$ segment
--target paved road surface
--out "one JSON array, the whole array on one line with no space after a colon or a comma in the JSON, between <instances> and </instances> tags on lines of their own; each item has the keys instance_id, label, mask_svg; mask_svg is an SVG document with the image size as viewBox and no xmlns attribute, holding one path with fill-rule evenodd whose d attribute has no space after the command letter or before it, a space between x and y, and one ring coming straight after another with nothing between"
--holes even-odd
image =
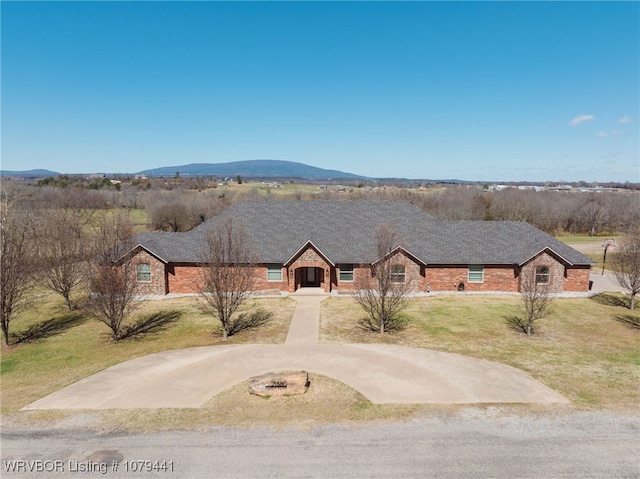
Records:
<instances>
[{"instance_id":1,"label":"paved road surface","mask_svg":"<svg viewBox=\"0 0 640 479\"><path fill-rule=\"evenodd\" d=\"M351 427L337 425L316 428L309 431L286 430L218 428L203 432L168 432L148 434L109 433L99 434L79 429L47 431L3 428L1 435L2 453L2 478L24 477L35 478L55 477L66 478L102 477L187 478L434 478L448 479L485 478L640 478L639 436L640 419L603 413L574 413L536 418L503 415L499 409L482 410L470 408L449 416L431 417L404 423L385 423ZM56 473L8 472L8 468L34 466L58 468ZM141 466L152 465L156 461L166 461L167 471L132 472ZM76 472L84 467L95 472Z\"/></svg>"}]
</instances>

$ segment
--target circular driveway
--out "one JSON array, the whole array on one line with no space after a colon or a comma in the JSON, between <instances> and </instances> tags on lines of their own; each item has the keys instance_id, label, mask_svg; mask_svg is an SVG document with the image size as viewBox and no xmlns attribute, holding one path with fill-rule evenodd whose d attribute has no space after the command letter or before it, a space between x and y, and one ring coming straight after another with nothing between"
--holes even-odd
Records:
<instances>
[{"instance_id":1,"label":"circular driveway","mask_svg":"<svg viewBox=\"0 0 640 479\"><path fill-rule=\"evenodd\" d=\"M390 345L335 345L331 344L286 345L239 345L203 347L161 352L126 361L75 383L27 406L23 410L44 409L178 408L200 407L215 395L254 375L290 370L303 370L337 379L358 391L374 403L438 403L459 404L482 403L568 403L565 398L517 369L501 364L443 352Z\"/></svg>"},{"instance_id":2,"label":"circular driveway","mask_svg":"<svg viewBox=\"0 0 640 479\"><path fill-rule=\"evenodd\" d=\"M68 386L27 406L23 410L46 409L194 408L202 406L213 396L251 377L271 372L306 371L336 379L358 391L374 403L425 403L456 404L491 403L568 403L565 398L519 370L503 364L432 350L391 345L351 344L318 344L320 305L327 295L315 293L308 296L294 296L297 303L285 344L224 345L171 350L144 356L123 362Z\"/></svg>"}]
</instances>

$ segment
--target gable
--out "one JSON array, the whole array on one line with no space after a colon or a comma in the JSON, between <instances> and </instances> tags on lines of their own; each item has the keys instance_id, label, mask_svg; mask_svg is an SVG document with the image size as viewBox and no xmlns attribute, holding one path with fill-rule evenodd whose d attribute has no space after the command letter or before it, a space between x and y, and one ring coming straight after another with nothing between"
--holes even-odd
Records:
<instances>
[{"instance_id":1,"label":"gable","mask_svg":"<svg viewBox=\"0 0 640 479\"><path fill-rule=\"evenodd\" d=\"M546 247L541 250L525 260L518 265L522 267L534 261L539 258L547 256L552 258L556 261L566 266L573 266L573 264L569 261L557 253L550 247Z\"/></svg>"},{"instance_id":2,"label":"gable","mask_svg":"<svg viewBox=\"0 0 640 479\"><path fill-rule=\"evenodd\" d=\"M378 259L373 262L374 265L382 261L395 258L400 255L407 258L413 262L421 266L427 265L421 259L409 252L404 248L402 246L398 246L392 251L383 257Z\"/></svg>"},{"instance_id":3,"label":"gable","mask_svg":"<svg viewBox=\"0 0 640 479\"><path fill-rule=\"evenodd\" d=\"M324 263L329 264L332 266L336 265L329 259L310 241L309 241L304 245L288 260L284 262L284 266L288 266L296 262L301 261L304 263Z\"/></svg>"},{"instance_id":4,"label":"gable","mask_svg":"<svg viewBox=\"0 0 640 479\"><path fill-rule=\"evenodd\" d=\"M168 264L168 261L164 259L143 245L142 244L138 244L129 251L125 253L118 259L118 263L127 257L131 258L144 257L150 257L164 264Z\"/></svg>"}]
</instances>

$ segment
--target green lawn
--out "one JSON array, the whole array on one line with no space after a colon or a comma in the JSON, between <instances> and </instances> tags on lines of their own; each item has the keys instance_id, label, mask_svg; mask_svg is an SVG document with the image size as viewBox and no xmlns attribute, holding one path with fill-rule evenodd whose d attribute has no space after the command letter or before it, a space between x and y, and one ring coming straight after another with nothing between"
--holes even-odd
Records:
<instances>
[{"instance_id":1,"label":"green lawn","mask_svg":"<svg viewBox=\"0 0 640 479\"><path fill-rule=\"evenodd\" d=\"M222 339L218 321L202 313L195 298L146 301L135 316L174 311L180 312L178 319L159 331L120 341L117 345L111 342L109 329L102 323L63 311L62 304L55 296L47 296L37 307L27 312L12 324L12 332L18 333L37 323L49 320L57 320L64 324L64 319L72 316L76 318L66 327L61 328L54 334L33 342L3 346L0 367L2 414L14 412L37 399L76 381L127 359L165 350L209 345L260 342L281 343L285 340L295 305L293 300L286 298L261 299L251 300L246 307L259 306L274 313L273 319L258 330L247 330L229 338L226 343Z\"/></svg>"},{"instance_id":2,"label":"green lawn","mask_svg":"<svg viewBox=\"0 0 640 479\"><path fill-rule=\"evenodd\" d=\"M594 298L554 299L552 314L537 323L539 332L529 338L509 326L507 319L518 313L520 298L516 296L441 295L412 301L410 308L403 314L408 321L407 329L398 333L383 335L368 332L356 326L363 313L353 300L331 298L323 302L321 318L321 339L325 342L379 342L401 344L463 354L474 357L509 364L526 372L566 397L577 407L637 411L640 400L640 310L631 311L617 304L622 296L602 295Z\"/></svg>"},{"instance_id":3,"label":"green lawn","mask_svg":"<svg viewBox=\"0 0 640 479\"><path fill-rule=\"evenodd\" d=\"M591 299L555 299L553 314L539 322L539 333L530 338L509 328L507 318L517 313L519 297L515 296L481 296L460 294L414 299L403 315L408 324L404 331L382 335L362 330L357 324L363 313L352 299L330 297L322 303L320 342L383 342L453 352L504 363L517 367L564 395L579 409L600 409L636 413L640 398L640 310L632 312L620 305L621 296L604 295ZM50 411L18 411L24 406L75 381L130 358L169 349L222 344L218 324L200 311L195 297L145 302L139 314L180 312L178 319L159 331L114 344L110 341L108 329L99 322L63 312L61 300L49 295L13 323L13 331L17 333L48 320L56 320L61 327L42 339L2 348L0 362L2 416L18 422L44 421L48 424L77 413ZM202 427L219 424L250 425L259 423L286 426L310 425L333 422L390 419L404 419L435 410L444 411L451 408L413 405L374 405L358 393L332 379L313 376L310 391L301 397L263 399L248 395L244 382L213 398L202 409L105 411L95 413L100 419L100 427L143 430ZM242 332L230 338L227 343L283 343L296 303L290 298L254 299L247 307L259 306L274 313L274 320L260 328Z\"/></svg>"},{"instance_id":4,"label":"green lawn","mask_svg":"<svg viewBox=\"0 0 640 479\"><path fill-rule=\"evenodd\" d=\"M604 233L594 236L590 236L585 234L577 235L571 235L565 234L557 236L556 235L556 239L563 242L571 244L588 244L592 243L596 244L601 245L605 239L613 239L617 240L620 238L616 235L612 235L611 233Z\"/></svg>"}]
</instances>

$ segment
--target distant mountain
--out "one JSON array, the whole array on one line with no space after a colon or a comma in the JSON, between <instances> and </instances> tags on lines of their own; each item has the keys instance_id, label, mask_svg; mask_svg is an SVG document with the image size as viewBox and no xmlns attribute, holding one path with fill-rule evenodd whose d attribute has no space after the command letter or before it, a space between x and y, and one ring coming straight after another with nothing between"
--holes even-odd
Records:
<instances>
[{"instance_id":1,"label":"distant mountain","mask_svg":"<svg viewBox=\"0 0 640 479\"><path fill-rule=\"evenodd\" d=\"M32 170L20 171L0 170L0 175L10 177L26 177L31 178L44 177L59 176L60 173L44 169L34 169Z\"/></svg>"},{"instance_id":2,"label":"distant mountain","mask_svg":"<svg viewBox=\"0 0 640 479\"><path fill-rule=\"evenodd\" d=\"M234 177L238 175L248 177L296 178L319 180L326 179L364 179L365 177L335 170L329 170L311 166L296 162L276 160L247 160L233 162L212 164L208 163L200 163L177 166L164 167L145 170L138 173L150 176L174 176L177 172L182 176L203 176Z\"/></svg>"}]
</instances>

